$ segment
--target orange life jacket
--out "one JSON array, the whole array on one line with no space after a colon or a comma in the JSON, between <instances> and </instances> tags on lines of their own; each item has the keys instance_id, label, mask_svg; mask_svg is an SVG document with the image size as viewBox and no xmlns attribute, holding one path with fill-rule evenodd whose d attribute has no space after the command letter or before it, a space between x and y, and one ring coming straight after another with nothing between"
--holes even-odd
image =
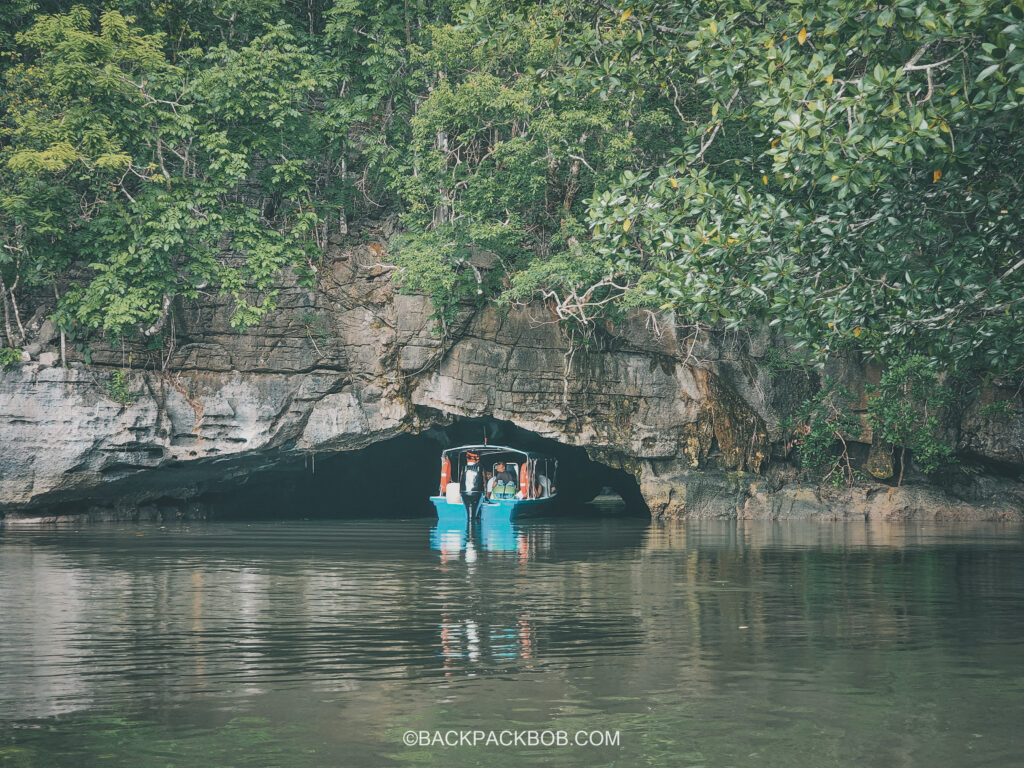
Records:
<instances>
[{"instance_id":1,"label":"orange life jacket","mask_svg":"<svg viewBox=\"0 0 1024 768\"><path fill-rule=\"evenodd\" d=\"M449 459L445 457L442 462L440 486L440 495L446 495L447 487L451 479L451 467Z\"/></svg>"}]
</instances>

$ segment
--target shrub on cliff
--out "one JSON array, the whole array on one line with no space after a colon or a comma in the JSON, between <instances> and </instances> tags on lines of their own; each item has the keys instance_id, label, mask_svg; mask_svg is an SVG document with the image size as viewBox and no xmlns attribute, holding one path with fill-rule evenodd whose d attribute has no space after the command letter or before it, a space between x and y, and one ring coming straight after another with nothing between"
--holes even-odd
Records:
<instances>
[{"instance_id":1,"label":"shrub on cliff","mask_svg":"<svg viewBox=\"0 0 1024 768\"><path fill-rule=\"evenodd\" d=\"M780 425L788 440L786 449L796 448L802 467L817 477L821 482L839 486L851 486L856 478L849 448L848 441L856 440L862 432L862 425L852 409L853 396L850 391L827 379L822 385L821 391L804 401L787 420Z\"/></svg>"},{"instance_id":2,"label":"shrub on cliff","mask_svg":"<svg viewBox=\"0 0 1024 768\"><path fill-rule=\"evenodd\" d=\"M9 370L21 362L21 350L16 348L6 347L0 347L0 369L5 370Z\"/></svg>"},{"instance_id":3,"label":"shrub on cliff","mask_svg":"<svg viewBox=\"0 0 1024 768\"><path fill-rule=\"evenodd\" d=\"M942 385L934 364L924 356L913 355L897 361L883 372L879 385L868 387L868 417L875 434L888 443L900 449L900 472L897 484L902 484L908 449L920 469L928 474L935 471L952 458L953 448L945 438L940 418L951 402L951 392Z\"/></svg>"}]
</instances>

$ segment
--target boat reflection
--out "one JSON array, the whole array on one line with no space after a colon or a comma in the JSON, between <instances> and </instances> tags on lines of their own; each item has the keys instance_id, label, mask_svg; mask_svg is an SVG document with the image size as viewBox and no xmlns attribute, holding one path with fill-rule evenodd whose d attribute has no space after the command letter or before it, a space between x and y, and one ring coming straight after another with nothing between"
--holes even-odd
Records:
<instances>
[{"instance_id":1,"label":"boat reflection","mask_svg":"<svg viewBox=\"0 0 1024 768\"><path fill-rule=\"evenodd\" d=\"M465 670L482 663L487 667L500 668L509 664L522 662L524 669L533 669L535 628L525 614L514 617L506 624L481 622L474 618L459 618L445 611L439 628L442 664L442 670L446 677L450 677L461 669Z\"/></svg>"},{"instance_id":2,"label":"boat reflection","mask_svg":"<svg viewBox=\"0 0 1024 768\"><path fill-rule=\"evenodd\" d=\"M520 662L528 669L532 668L534 649L534 629L526 613L494 612L489 602L482 601L478 609L468 615L442 611L438 627L443 674L448 678L460 671L472 673L473 669L488 668L500 669ZM441 515L430 533L430 548L439 552L442 564L462 561L472 566L481 552L489 552L489 557L508 558L523 564L530 560L536 544L536 536L504 515L489 516L485 514L482 519L469 520L465 515Z\"/></svg>"},{"instance_id":3,"label":"boat reflection","mask_svg":"<svg viewBox=\"0 0 1024 768\"><path fill-rule=\"evenodd\" d=\"M506 516L500 515L489 517L485 515L482 519L470 520L464 515L445 515L440 517L430 532L430 548L440 552L442 563L463 558L466 562L474 562L479 552L502 553L515 553L522 559L529 559L529 540L523 529Z\"/></svg>"}]
</instances>

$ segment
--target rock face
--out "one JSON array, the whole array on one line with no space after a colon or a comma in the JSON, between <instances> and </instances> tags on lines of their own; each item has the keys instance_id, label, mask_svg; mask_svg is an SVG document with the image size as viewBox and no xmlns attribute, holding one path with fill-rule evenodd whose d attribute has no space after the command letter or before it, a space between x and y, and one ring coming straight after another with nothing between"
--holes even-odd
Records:
<instances>
[{"instance_id":1,"label":"rock face","mask_svg":"<svg viewBox=\"0 0 1024 768\"><path fill-rule=\"evenodd\" d=\"M96 348L90 366L53 367L55 350L47 348L33 361L0 374L0 514L36 517L78 499L115 506L127 514L153 499L193 500L208 488L302 453L359 449L403 433L416 433L461 417L485 417L510 422L543 437L586 448L592 458L631 474L655 515L767 517L1020 518L1024 509L1024 492L1013 477L944 488L875 486L830 494L796 484L796 472L780 457L780 415L816 388L817 381L772 366L768 336L707 336L664 316L636 313L621 327L603 329L588 345L572 344L544 306L533 306L505 315L494 309L465 309L447 339L436 336L425 297L395 295L383 245L330 248L314 288L289 281L279 294L279 308L257 328L241 335L229 329L230 306L221 300L174 308L172 352ZM993 416L981 405L967 409L961 431L960 446L973 457L997 462L1005 475L1020 474L1024 423L1019 398ZM111 385L111 373L128 364L126 392Z\"/></svg>"}]
</instances>

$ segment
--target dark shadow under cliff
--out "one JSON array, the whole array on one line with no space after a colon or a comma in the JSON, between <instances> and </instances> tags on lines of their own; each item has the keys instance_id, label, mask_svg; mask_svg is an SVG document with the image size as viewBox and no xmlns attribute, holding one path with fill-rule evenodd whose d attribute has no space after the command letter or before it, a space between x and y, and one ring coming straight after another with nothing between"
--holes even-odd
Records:
<instances>
[{"instance_id":1,"label":"dark shadow under cliff","mask_svg":"<svg viewBox=\"0 0 1024 768\"><path fill-rule=\"evenodd\" d=\"M308 453L281 450L140 469L123 468L124 475L89 494L67 498L59 492L49 494L43 502L12 513L17 517L83 517L95 520L254 519L403 518L429 517L435 514L428 496L438 493L441 450L461 444L488 442L552 454L559 462L559 493L563 513L600 515L611 513L650 516L634 476L591 459L585 450L542 437L506 422L486 419L456 419L444 426L434 426L418 434L404 434L355 450Z\"/></svg>"},{"instance_id":2,"label":"dark shadow under cliff","mask_svg":"<svg viewBox=\"0 0 1024 768\"><path fill-rule=\"evenodd\" d=\"M444 427L435 427L417 435L404 435L377 443L361 450L293 456L270 468L249 475L243 484L203 494L199 499L212 517L330 518L335 517L427 517L435 514L428 497L438 492L441 450L453 446L487 442L549 453L559 460L559 494L564 510L581 515L616 508L615 504L587 505L593 498L622 498L617 510L625 514L649 515L635 479L627 473L591 460L583 448L564 445L504 422L482 419L459 419Z\"/></svg>"}]
</instances>

